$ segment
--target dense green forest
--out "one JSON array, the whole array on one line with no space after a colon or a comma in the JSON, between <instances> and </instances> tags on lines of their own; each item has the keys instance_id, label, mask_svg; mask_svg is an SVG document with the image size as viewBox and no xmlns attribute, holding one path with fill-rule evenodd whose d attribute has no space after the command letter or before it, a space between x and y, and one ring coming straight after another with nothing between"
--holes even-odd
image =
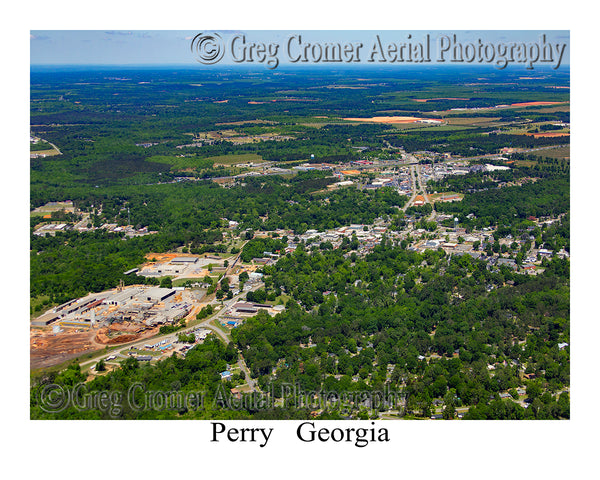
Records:
<instances>
[{"instance_id":1,"label":"dense green forest","mask_svg":"<svg viewBox=\"0 0 600 480\"><path fill-rule=\"evenodd\" d=\"M562 177L556 177L516 186L509 186L477 192L465 196L462 202L447 203L436 206L439 211L457 216L462 223L473 226L482 227L499 225L507 227L531 217L555 217L568 211L570 203L568 194L569 188L569 179ZM478 217L470 221L466 218L470 213Z\"/></svg>"},{"instance_id":2,"label":"dense green forest","mask_svg":"<svg viewBox=\"0 0 600 480\"><path fill-rule=\"evenodd\" d=\"M50 302L60 304L77 297L84 296L90 292L96 292L116 287L122 279L126 284L143 283L153 283L153 279L147 279L143 277L122 275L124 272L144 262L144 254L154 250L161 240L151 236L123 241L122 236L100 231L88 233L67 232L45 237L32 236L30 270L31 274L30 293L32 298L45 295L50 297ZM162 244L164 250L177 244Z\"/></svg>"},{"instance_id":3,"label":"dense green forest","mask_svg":"<svg viewBox=\"0 0 600 480\"><path fill-rule=\"evenodd\" d=\"M568 290L568 269L560 259L549 265L546 276L532 277L514 274L503 268L496 272L487 269L485 262L466 256L447 258L443 252L415 253L383 243L363 259L346 258L343 250L313 252L311 256L301 249L265 269L270 275L266 280L267 290L281 290L292 296L287 311L273 319L259 315L234 331L234 336L254 374L266 385L270 382L298 382L306 390L341 390L355 374L362 379L361 387L383 388L389 364L393 365L392 384L405 384L414 395L413 408L422 408L451 391L460 398L460 405L485 404L499 392L520 385L517 364L527 364L527 370L538 374L537 382L555 392L568 385L569 359L567 351L559 351L557 344L568 340L569 295ZM441 356L440 360L427 363L418 360L419 355L428 356L434 353ZM310 337L317 347L303 350L299 344L308 342ZM494 377L487 376L486 364L496 364ZM277 374L271 375L272 368L277 368ZM287 367L280 367L282 357ZM338 381L333 375L343 375Z\"/></svg>"}]
</instances>

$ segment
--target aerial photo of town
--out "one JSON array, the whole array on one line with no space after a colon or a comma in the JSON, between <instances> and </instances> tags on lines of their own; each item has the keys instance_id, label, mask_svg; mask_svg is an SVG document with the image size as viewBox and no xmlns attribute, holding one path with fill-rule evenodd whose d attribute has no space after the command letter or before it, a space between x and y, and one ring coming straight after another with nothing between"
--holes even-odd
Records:
<instances>
[{"instance_id":1,"label":"aerial photo of town","mask_svg":"<svg viewBox=\"0 0 600 480\"><path fill-rule=\"evenodd\" d=\"M426 63L408 68L372 65L202 65L190 62L189 66L30 66L30 415L31 419L414 420L561 420L570 419L570 65L507 66ZM123 395L119 404L80 406L95 391ZM48 389L79 386L80 403L53 398Z\"/></svg>"}]
</instances>

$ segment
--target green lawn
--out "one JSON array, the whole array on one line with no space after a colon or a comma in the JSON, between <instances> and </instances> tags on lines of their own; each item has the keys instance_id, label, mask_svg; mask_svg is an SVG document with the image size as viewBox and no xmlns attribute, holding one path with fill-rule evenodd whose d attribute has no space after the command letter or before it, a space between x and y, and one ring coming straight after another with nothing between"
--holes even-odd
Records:
<instances>
[{"instance_id":1,"label":"green lawn","mask_svg":"<svg viewBox=\"0 0 600 480\"><path fill-rule=\"evenodd\" d=\"M240 163L257 162L264 162L261 156L257 154L249 153L245 153L243 154L225 155L219 156L215 156L206 158L205 160L210 160L214 163L220 164L229 165Z\"/></svg>"},{"instance_id":2,"label":"green lawn","mask_svg":"<svg viewBox=\"0 0 600 480\"><path fill-rule=\"evenodd\" d=\"M30 313L30 319L32 320L36 318L45 312L49 309L57 305L57 303L51 302L47 304L42 306L40 310L36 311L36 307L40 306L44 302L50 299L50 297L46 295L43 295L32 298L30 301L31 308L32 308L34 313Z\"/></svg>"},{"instance_id":3,"label":"green lawn","mask_svg":"<svg viewBox=\"0 0 600 480\"><path fill-rule=\"evenodd\" d=\"M211 169L215 164L226 165L232 165L240 163L246 163L250 162L257 163L263 162L262 156L256 154L246 153L242 154L237 154L217 156L208 157L190 156L180 157L173 155L155 155L147 159L148 161L170 165L172 170L199 170ZM239 170L234 173L239 173L243 170Z\"/></svg>"},{"instance_id":4,"label":"green lawn","mask_svg":"<svg viewBox=\"0 0 600 480\"><path fill-rule=\"evenodd\" d=\"M570 157L570 146L565 146L552 149L542 150L535 152L531 152L530 155L549 158L562 159Z\"/></svg>"},{"instance_id":5,"label":"green lawn","mask_svg":"<svg viewBox=\"0 0 600 480\"><path fill-rule=\"evenodd\" d=\"M226 335L229 339L230 333L230 329L229 329L221 324L221 321L218 319L214 319L210 321L210 324L216 327L226 334Z\"/></svg>"}]
</instances>

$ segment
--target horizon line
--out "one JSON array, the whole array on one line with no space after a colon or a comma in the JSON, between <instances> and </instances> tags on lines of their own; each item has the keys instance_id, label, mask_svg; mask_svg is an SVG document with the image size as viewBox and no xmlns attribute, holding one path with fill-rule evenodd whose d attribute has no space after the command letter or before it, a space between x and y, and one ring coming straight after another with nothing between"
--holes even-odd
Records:
<instances>
[{"instance_id":1,"label":"horizon line","mask_svg":"<svg viewBox=\"0 0 600 480\"><path fill-rule=\"evenodd\" d=\"M276 72L279 68L288 67L300 69L313 68L327 68L331 69L344 68L392 68L396 69L426 67L457 68L481 68L490 67L500 72L513 70L520 67L529 72L533 73L537 70L552 70L558 73L562 67L570 67L570 63L566 62L561 64L559 68L555 69L550 65L536 64L533 69L527 69L525 65L517 64L512 64L501 69L492 63L460 63L438 62L424 62L418 63L414 62L396 63L361 63L312 63L308 64L288 63L283 63L274 69L269 69L264 65L259 63L253 64L247 63L235 64L225 63L218 65L206 65L198 63L92 63L88 64L74 63L42 63L30 64L30 68L71 67L69 68L79 67L83 68L96 67L180 67L199 68L209 70L216 70L223 67L231 68L262 69L268 72Z\"/></svg>"}]
</instances>

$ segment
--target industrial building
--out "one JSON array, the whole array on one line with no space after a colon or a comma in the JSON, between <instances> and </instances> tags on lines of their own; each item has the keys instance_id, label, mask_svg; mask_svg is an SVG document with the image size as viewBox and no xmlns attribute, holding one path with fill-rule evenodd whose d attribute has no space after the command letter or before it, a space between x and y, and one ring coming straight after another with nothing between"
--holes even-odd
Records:
<instances>
[{"instance_id":1,"label":"industrial building","mask_svg":"<svg viewBox=\"0 0 600 480\"><path fill-rule=\"evenodd\" d=\"M47 312L33 320L32 323L33 326L47 326L59 319L60 317L56 312L50 311L51 312Z\"/></svg>"},{"instance_id":2,"label":"industrial building","mask_svg":"<svg viewBox=\"0 0 600 480\"><path fill-rule=\"evenodd\" d=\"M271 305L266 305L248 302L237 302L232 308L235 314L251 314L253 315L257 313L260 308L268 309Z\"/></svg>"},{"instance_id":3,"label":"industrial building","mask_svg":"<svg viewBox=\"0 0 600 480\"><path fill-rule=\"evenodd\" d=\"M170 261L172 262L169 263L176 264L193 264L197 263L199 259L196 257L177 257Z\"/></svg>"},{"instance_id":4,"label":"industrial building","mask_svg":"<svg viewBox=\"0 0 600 480\"><path fill-rule=\"evenodd\" d=\"M110 291L92 294L80 299L72 300L45 313L32 322L32 326L47 326L53 323L63 326L84 327L100 326L123 321L140 323L140 328L144 328L158 324L166 324L175 322L186 316L192 308L191 302L185 302L181 300L182 292L172 288L135 286L127 288L120 288Z\"/></svg>"},{"instance_id":5,"label":"industrial building","mask_svg":"<svg viewBox=\"0 0 600 480\"><path fill-rule=\"evenodd\" d=\"M167 298L175 294L176 290L169 288L165 288L155 287L144 291L140 296L147 300L145 301L157 303L163 301Z\"/></svg>"},{"instance_id":6,"label":"industrial building","mask_svg":"<svg viewBox=\"0 0 600 480\"><path fill-rule=\"evenodd\" d=\"M210 263L213 267L213 271L218 271L219 268L222 268L223 260L219 257L217 258L218 262L208 257L202 258L203 257L187 256L176 256L165 261L154 262L144 265L137 271L137 275L148 277L157 277L170 276L175 278L198 277L208 274L208 266Z\"/></svg>"}]
</instances>

